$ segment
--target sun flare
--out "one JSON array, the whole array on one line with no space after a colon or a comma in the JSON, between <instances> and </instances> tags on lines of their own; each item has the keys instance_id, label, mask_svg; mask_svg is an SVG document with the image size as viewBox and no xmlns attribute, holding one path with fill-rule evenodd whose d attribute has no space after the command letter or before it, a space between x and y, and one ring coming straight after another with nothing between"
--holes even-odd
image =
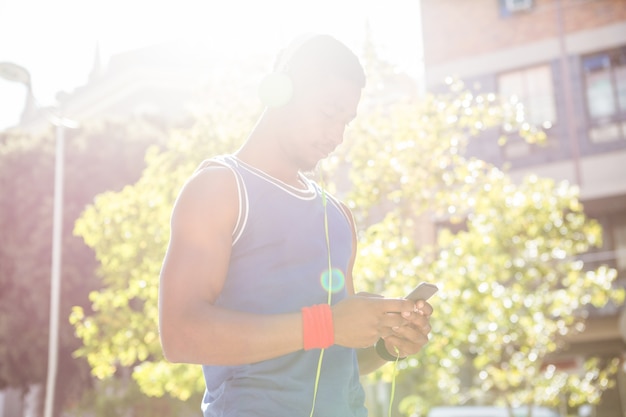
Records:
<instances>
[{"instance_id":1,"label":"sun flare","mask_svg":"<svg viewBox=\"0 0 626 417\"><path fill-rule=\"evenodd\" d=\"M420 49L419 2L411 0L391 0L384 3L372 0L298 2L283 0L270 0L258 2L236 0L200 2L195 0L164 1L160 0L115 0L103 1L59 0L52 2L41 0L23 0L18 2L0 2L0 62L11 62L26 68L31 75L34 96L41 105L55 104L57 93L61 91L71 92L77 87L86 84L98 52L103 64L114 54L151 45L177 40L196 43L226 55L243 58L253 53L273 54L288 43L294 36L308 32L328 33L340 39L355 51L362 50L367 26L381 56L410 70L418 64ZM24 105L26 91L24 87L0 78L0 129L17 124Z\"/></svg>"}]
</instances>

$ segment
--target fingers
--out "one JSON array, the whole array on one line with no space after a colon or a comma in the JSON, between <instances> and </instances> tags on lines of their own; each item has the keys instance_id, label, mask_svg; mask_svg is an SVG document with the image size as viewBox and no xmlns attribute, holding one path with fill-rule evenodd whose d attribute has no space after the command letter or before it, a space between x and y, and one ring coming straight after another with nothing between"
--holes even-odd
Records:
<instances>
[{"instance_id":1,"label":"fingers","mask_svg":"<svg viewBox=\"0 0 626 417\"><path fill-rule=\"evenodd\" d=\"M429 317L433 311L432 306L423 300L414 301L401 298L385 298L380 295L362 292L355 295L358 297L364 297L370 300L376 300L375 305L380 313L399 313L404 314L406 318L412 313L418 313Z\"/></svg>"},{"instance_id":2,"label":"fingers","mask_svg":"<svg viewBox=\"0 0 626 417\"><path fill-rule=\"evenodd\" d=\"M419 314L426 316L430 316L432 314L433 310L432 306L428 303L427 302L422 300L419 300L415 302L414 307L414 311Z\"/></svg>"},{"instance_id":3,"label":"fingers","mask_svg":"<svg viewBox=\"0 0 626 417\"><path fill-rule=\"evenodd\" d=\"M396 332L400 331L401 328L410 324L404 314L390 313L385 313L382 317L379 323L377 331L378 331L378 336L383 338L392 335Z\"/></svg>"},{"instance_id":4,"label":"fingers","mask_svg":"<svg viewBox=\"0 0 626 417\"><path fill-rule=\"evenodd\" d=\"M425 346L428 341L428 337L420 332L415 330L412 334L410 339L396 334L384 338L386 347L389 352L395 355L397 349L400 357L406 357L417 353Z\"/></svg>"},{"instance_id":5,"label":"fingers","mask_svg":"<svg viewBox=\"0 0 626 417\"><path fill-rule=\"evenodd\" d=\"M420 328L425 334L429 333L431 329L429 323L430 317L433 311L432 307L429 304L422 301L421 305L416 303L414 313L406 318L409 323L415 327Z\"/></svg>"},{"instance_id":6,"label":"fingers","mask_svg":"<svg viewBox=\"0 0 626 417\"><path fill-rule=\"evenodd\" d=\"M417 353L425 346L428 341L428 335L430 331L430 325L427 323L419 327L410 325L394 329L392 334L384 338L387 345L395 346L399 350L402 357L412 355Z\"/></svg>"},{"instance_id":7,"label":"fingers","mask_svg":"<svg viewBox=\"0 0 626 417\"><path fill-rule=\"evenodd\" d=\"M403 302L399 303L396 301L407 301L409 300L385 299L385 303L382 309L385 313L386 319L382 321L385 326L391 328L408 324L411 324L422 329L426 334L430 332L429 319L433 311L432 306L426 302L421 300L416 302L410 301L408 304ZM406 309L410 307L410 311Z\"/></svg>"},{"instance_id":8,"label":"fingers","mask_svg":"<svg viewBox=\"0 0 626 417\"><path fill-rule=\"evenodd\" d=\"M402 299L388 299L369 294L348 297L332 307L335 332L335 342L340 345L350 347L359 348L372 345L380 338L392 338L398 346L402 348L403 353L416 353L426 341L430 328L428 320L433 309L426 303L416 303L410 300Z\"/></svg>"},{"instance_id":9,"label":"fingers","mask_svg":"<svg viewBox=\"0 0 626 417\"><path fill-rule=\"evenodd\" d=\"M400 357L410 356L419 352L428 341L428 337L431 330L430 321L430 317L433 311L432 306L422 300L415 302L413 314L408 315L404 314L390 314L389 316L403 317L404 325L392 327L392 333L384 337L386 346L389 352L394 352L397 348ZM397 323L397 321L390 320L388 323Z\"/></svg>"}]
</instances>

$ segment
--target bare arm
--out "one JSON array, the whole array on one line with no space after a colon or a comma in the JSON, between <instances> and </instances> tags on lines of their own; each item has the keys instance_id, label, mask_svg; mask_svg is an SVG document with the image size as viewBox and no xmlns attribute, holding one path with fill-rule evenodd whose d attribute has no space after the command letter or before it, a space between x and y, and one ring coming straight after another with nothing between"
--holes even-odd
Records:
<instances>
[{"instance_id":1,"label":"bare arm","mask_svg":"<svg viewBox=\"0 0 626 417\"><path fill-rule=\"evenodd\" d=\"M227 168L213 167L202 170L191 178L183 188L177 200L172 213L170 241L161 272L159 295L159 318L161 342L166 358L173 362L224 365L244 364L277 357L302 349L303 345L301 315L299 311L287 314L267 315L245 313L219 307L214 305L226 279L232 244L232 234L238 214L238 202L236 182L231 172ZM397 314L391 316L388 311L411 311L412 303L405 300L390 300L351 296L333 306L333 319L335 326L335 343L349 347L360 347L373 344L380 336L392 334L391 328L401 325L405 320ZM348 285L352 293L352 281Z\"/></svg>"},{"instance_id":2,"label":"bare arm","mask_svg":"<svg viewBox=\"0 0 626 417\"><path fill-rule=\"evenodd\" d=\"M361 375L365 375L374 371L386 363L376 352L373 346L357 349L357 355L359 366L359 371ZM356 258L357 238L356 224L348 207L342 206L347 216L351 223L353 241L352 248L353 248L351 257L347 272L346 273L346 285L349 295L355 295L353 275L353 269Z\"/></svg>"},{"instance_id":3,"label":"bare arm","mask_svg":"<svg viewBox=\"0 0 626 417\"><path fill-rule=\"evenodd\" d=\"M406 319L403 324L392 330L390 334L383 335L387 349L392 355L396 354L395 348L397 348L399 356L402 357L417 353L428 340L427 336L430 331L429 317L432 312L432 307L426 303L420 302L415 305L417 311L412 311L408 315L405 311L402 316ZM364 375L373 372L388 362L381 358L376 351L374 345L369 347L358 349L357 354L360 375ZM354 294L354 285L352 272L356 258L357 237L356 236L356 226L353 218L348 208L344 205L344 209L352 225L353 233L353 249L350 262L346 276L346 283L349 294Z\"/></svg>"},{"instance_id":4,"label":"bare arm","mask_svg":"<svg viewBox=\"0 0 626 417\"><path fill-rule=\"evenodd\" d=\"M227 273L232 243L232 233L237 219L238 203L236 183L232 173L226 168L212 167L195 174L184 186L174 206L171 222L171 237L161 272L159 294L160 328L162 345L166 359L176 362L228 364L248 363L292 352L301 347L301 320L299 314L273 315L252 315L216 307L214 302L220 293Z\"/></svg>"}]
</instances>

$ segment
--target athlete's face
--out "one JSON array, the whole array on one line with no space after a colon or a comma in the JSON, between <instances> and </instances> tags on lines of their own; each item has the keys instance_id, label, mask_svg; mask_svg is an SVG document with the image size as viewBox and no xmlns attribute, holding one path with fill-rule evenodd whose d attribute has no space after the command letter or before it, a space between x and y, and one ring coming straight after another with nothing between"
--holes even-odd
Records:
<instances>
[{"instance_id":1,"label":"athlete's face","mask_svg":"<svg viewBox=\"0 0 626 417\"><path fill-rule=\"evenodd\" d=\"M289 113L291 118L288 122L289 133L284 144L290 155L301 170L312 170L319 161L329 155L343 140L345 128L356 116L358 104L361 96L361 90L355 83L336 77L327 77L322 87L309 84L301 87Z\"/></svg>"}]
</instances>

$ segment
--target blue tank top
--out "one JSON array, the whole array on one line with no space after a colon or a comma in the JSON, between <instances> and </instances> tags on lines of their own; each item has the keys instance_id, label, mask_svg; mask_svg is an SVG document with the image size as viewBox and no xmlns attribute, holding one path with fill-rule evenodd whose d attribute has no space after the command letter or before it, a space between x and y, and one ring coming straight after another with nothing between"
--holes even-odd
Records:
<instances>
[{"instance_id":1,"label":"blue tank top","mask_svg":"<svg viewBox=\"0 0 626 417\"><path fill-rule=\"evenodd\" d=\"M218 164L230 168L237 178L240 200L239 220L233 234L233 244L228 274L216 305L235 310L263 314L276 314L300 311L303 306L326 303L328 298L328 255L324 219L326 206L332 268L342 273L332 273L332 304L347 296L342 277L348 267L352 249L352 230L346 214L337 201L327 194L325 206L321 188L314 182L301 175L301 180L307 189L294 188L230 156L226 156L207 161L203 165ZM265 361L239 366L203 366L206 389L202 406L204 417L309 417L313 403L314 388L320 349L303 350ZM314 416L321 417L367 417L355 350L335 345L324 351Z\"/></svg>"}]
</instances>

